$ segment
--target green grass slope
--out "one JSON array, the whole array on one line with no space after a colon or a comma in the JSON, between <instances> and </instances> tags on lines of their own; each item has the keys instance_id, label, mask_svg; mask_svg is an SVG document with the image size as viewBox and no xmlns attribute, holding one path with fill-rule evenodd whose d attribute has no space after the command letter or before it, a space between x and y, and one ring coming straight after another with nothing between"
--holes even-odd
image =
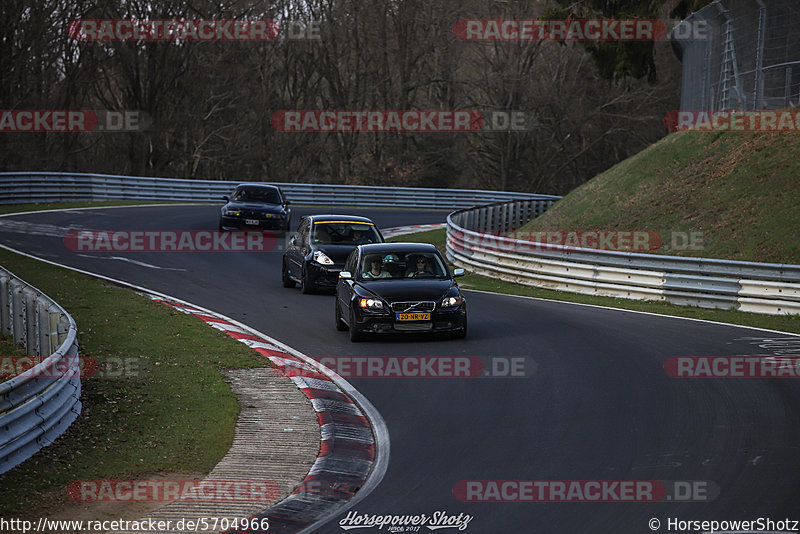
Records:
<instances>
[{"instance_id":1,"label":"green grass slope","mask_svg":"<svg viewBox=\"0 0 800 534\"><path fill-rule=\"evenodd\" d=\"M523 230L652 230L661 233L664 246L651 252L658 253L752 261L800 264L800 134L782 133L702 133L689 131L672 134L579 187L541 216L526 225ZM695 246L687 247L686 236L696 232Z\"/></svg>"}]
</instances>

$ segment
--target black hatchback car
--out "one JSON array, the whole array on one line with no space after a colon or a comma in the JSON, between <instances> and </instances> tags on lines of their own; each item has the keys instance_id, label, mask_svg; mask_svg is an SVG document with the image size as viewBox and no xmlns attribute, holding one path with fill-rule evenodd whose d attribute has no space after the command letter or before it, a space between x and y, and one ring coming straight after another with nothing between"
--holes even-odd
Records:
<instances>
[{"instance_id":1,"label":"black hatchback car","mask_svg":"<svg viewBox=\"0 0 800 534\"><path fill-rule=\"evenodd\" d=\"M339 279L336 292L335 323L338 330L349 330L351 341L359 341L368 333L427 332L448 332L459 339L465 337L467 330L467 315L466 302L454 278L464 274L464 269L456 269L451 273L441 253L432 244L416 243L387 243L359 246L351 254Z\"/></svg>"},{"instance_id":2,"label":"black hatchback car","mask_svg":"<svg viewBox=\"0 0 800 534\"><path fill-rule=\"evenodd\" d=\"M384 239L374 222L367 218L347 215L310 215L302 219L295 234L287 243L282 262L282 281L284 287L293 287L299 282L303 293L308 293L316 289L335 289L339 274L348 256L356 246L371 243L383 243Z\"/></svg>"},{"instance_id":3,"label":"black hatchback car","mask_svg":"<svg viewBox=\"0 0 800 534\"><path fill-rule=\"evenodd\" d=\"M227 202L221 209L219 224L219 230L271 230L281 235L285 235L288 231L291 223L291 212L288 201L279 187L261 183L243 183L238 185L232 195L222 197Z\"/></svg>"}]
</instances>

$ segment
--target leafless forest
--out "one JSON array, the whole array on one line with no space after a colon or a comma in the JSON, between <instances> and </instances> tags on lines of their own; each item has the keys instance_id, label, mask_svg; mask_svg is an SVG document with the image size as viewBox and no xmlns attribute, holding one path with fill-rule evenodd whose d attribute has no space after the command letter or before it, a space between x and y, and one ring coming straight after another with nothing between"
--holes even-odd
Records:
<instances>
[{"instance_id":1,"label":"leafless forest","mask_svg":"<svg viewBox=\"0 0 800 534\"><path fill-rule=\"evenodd\" d=\"M432 0L284 0L277 1L139 0L1 0L0 5L0 110L94 109L143 111L153 119L149 129L140 132L36 133L0 133L0 170L54 170L205 179L479 188L562 194L667 134L661 118L679 105L680 65L666 40L656 43L657 80L603 80L582 45L551 42L467 42L455 38L452 27L458 19L536 18L549 6L542 1ZM536 128L525 132L453 133L289 133L275 131L269 120L276 110L522 110L536 118ZM278 39L266 42L79 42L68 37L68 21L79 19L173 19L269 18L279 21L316 21L322 29L319 40Z\"/></svg>"}]
</instances>

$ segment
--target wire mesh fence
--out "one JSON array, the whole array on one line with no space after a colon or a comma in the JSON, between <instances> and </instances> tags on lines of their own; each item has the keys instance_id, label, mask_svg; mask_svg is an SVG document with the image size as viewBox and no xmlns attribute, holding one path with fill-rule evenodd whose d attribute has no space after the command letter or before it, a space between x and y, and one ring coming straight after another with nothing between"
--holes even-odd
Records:
<instances>
[{"instance_id":1,"label":"wire mesh fence","mask_svg":"<svg viewBox=\"0 0 800 534\"><path fill-rule=\"evenodd\" d=\"M716 111L778 109L800 106L800 0L717 0L711 4L692 14L673 30L672 37L677 52L683 63L681 109Z\"/></svg>"}]
</instances>

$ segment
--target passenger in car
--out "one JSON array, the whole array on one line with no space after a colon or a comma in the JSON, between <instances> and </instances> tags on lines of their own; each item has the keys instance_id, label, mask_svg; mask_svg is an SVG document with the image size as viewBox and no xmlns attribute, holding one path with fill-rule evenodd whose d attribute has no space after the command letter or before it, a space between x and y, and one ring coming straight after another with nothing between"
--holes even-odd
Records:
<instances>
[{"instance_id":1,"label":"passenger in car","mask_svg":"<svg viewBox=\"0 0 800 534\"><path fill-rule=\"evenodd\" d=\"M383 269L383 262L381 256L373 256L367 264L370 267L363 274L363 278L370 279L391 278L391 274Z\"/></svg>"}]
</instances>

